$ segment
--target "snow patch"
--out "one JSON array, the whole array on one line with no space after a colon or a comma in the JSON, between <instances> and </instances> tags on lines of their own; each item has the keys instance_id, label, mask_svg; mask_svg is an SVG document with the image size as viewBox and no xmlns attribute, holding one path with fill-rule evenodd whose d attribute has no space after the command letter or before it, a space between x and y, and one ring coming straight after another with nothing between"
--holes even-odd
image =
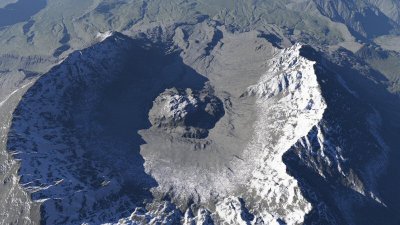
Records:
<instances>
[{"instance_id":1,"label":"snow patch","mask_svg":"<svg viewBox=\"0 0 400 225\"><path fill-rule=\"evenodd\" d=\"M22 90L29 86L37 80L35 79L25 84L13 91L3 99L0 103L0 107L1 107L14 95L21 90Z\"/></svg>"},{"instance_id":2,"label":"snow patch","mask_svg":"<svg viewBox=\"0 0 400 225\"><path fill-rule=\"evenodd\" d=\"M97 39L101 42L103 41L114 34L115 33L111 31L108 31L104 32L98 32L96 35L96 39Z\"/></svg>"},{"instance_id":3,"label":"snow patch","mask_svg":"<svg viewBox=\"0 0 400 225\"><path fill-rule=\"evenodd\" d=\"M297 44L290 48L282 50L269 62L270 68L257 84L248 88L248 95L256 96L259 117L255 124L255 135L246 150L250 156L256 160L257 169L252 172L252 178L250 182L250 191L255 193L259 208L265 209L265 214L280 218L287 224L299 224L304 220L304 216L311 210L311 205L302 195L297 180L287 174L285 165L282 160L283 154L301 138L307 135L312 128L320 121L327 106L322 96L314 69L314 62L300 56L301 45ZM259 157L252 157L255 153ZM270 218L263 218L265 222Z\"/></svg>"}]
</instances>

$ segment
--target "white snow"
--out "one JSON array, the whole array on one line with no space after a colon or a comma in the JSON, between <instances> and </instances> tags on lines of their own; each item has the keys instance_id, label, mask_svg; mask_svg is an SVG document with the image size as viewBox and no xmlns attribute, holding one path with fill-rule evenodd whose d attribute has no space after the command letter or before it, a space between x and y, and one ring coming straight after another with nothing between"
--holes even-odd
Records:
<instances>
[{"instance_id":1,"label":"white snow","mask_svg":"<svg viewBox=\"0 0 400 225\"><path fill-rule=\"evenodd\" d=\"M260 199L258 205L272 215L282 219L288 224L299 224L304 220L304 216L311 210L311 205L302 195L296 180L286 173L286 167L282 160L283 154L302 137L307 135L312 128L321 120L326 107L325 101L321 95L314 68L314 62L308 60L300 55L301 45L297 44L280 52L270 62L270 68L256 85L249 87L249 94L257 96L257 101L259 116L255 128L255 134L247 149L248 154L256 159L257 169L252 172L252 178L250 182L250 190L255 192Z\"/></svg>"},{"instance_id":2,"label":"white snow","mask_svg":"<svg viewBox=\"0 0 400 225\"><path fill-rule=\"evenodd\" d=\"M107 31L105 32L99 32L96 34L96 38L100 40L101 43L103 41L114 34L113 33L112 31Z\"/></svg>"},{"instance_id":3,"label":"white snow","mask_svg":"<svg viewBox=\"0 0 400 225\"><path fill-rule=\"evenodd\" d=\"M183 118L188 114L188 109L189 111L192 106L193 108L197 107L197 101L194 97L190 95L187 97L180 95L176 94L172 96L166 96L164 100L165 104L162 111L163 115L168 116L166 117L172 118L176 121L177 121Z\"/></svg>"},{"instance_id":4,"label":"white snow","mask_svg":"<svg viewBox=\"0 0 400 225\"><path fill-rule=\"evenodd\" d=\"M241 215L242 213L242 206L237 197L235 197L231 196L218 203L216 207L216 212L218 215L225 223L229 224L248 225L247 221L243 219Z\"/></svg>"},{"instance_id":5,"label":"white snow","mask_svg":"<svg viewBox=\"0 0 400 225\"><path fill-rule=\"evenodd\" d=\"M244 151L243 163L238 163L235 171L242 171L237 180L233 179L223 172L216 172L210 181L209 175L200 170L196 171L200 177L188 177L184 180L188 193L195 191L199 184L199 180L205 180L209 183L200 183L203 189L212 189L217 191L220 200L216 204L216 209L212 211L208 209L199 210L196 216L186 218L188 223L207 224L207 218L217 216L219 220L229 224L255 224L258 220L266 224L278 224L278 220L282 220L287 224L299 224L304 220L304 216L311 210L311 206L302 195L296 180L286 173L286 167L282 160L282 155L293 145L310 131L322 118L326 105L321 95L315 72L313 68L314 63L299 55L300 45L295 46L278 52L275 57L268 62L270 66L268 71L261 77L258 83L248 88L247 93L256 97L257 118L254 127L254 133L251 141ZM57 164L65 158L65 145L52 146L54 154L45 155L50 159L41 159L39 154L45 154L41 150L49 149L48 141L38 137L37 132L47 133L62 132L56 129L43 129L43 123L39 120L30 125L36 129L31 131L39 152L27 152L23 154L16 152L20 159L33 159L44 163L33 170L39 174L45 174L53 165L61 165L53 177L37 181L39 185L32 183L26 183L25 189L30 191L44 193L35 201L45 201L48 210L56 209L55 204L58 198L64 198L67 193L74 204L62 206L64 210L71 210L81 207L82 204L95 205L96 199L85 199L85 192L95 192L99 198L106 193L111 194L119 190L119 185L104 179L102 187L97 190L93 190L86 186L65 168L68 164ZM167 202L149 211L141 212L137 209L130 217L121 219L119 224L144 224L136 220L139 219L146 221L145 224L160 223L172 224L183 217L173 204ZM181 116L190 107L195 107L197 103L195 98L187 98L177 95L167 99L165 106L170 113L172 106L173 116ZM243 206L238 197L243 197L248 204L253 207L248 210L256 217L251 221L243 217ZM69 80L66 67L60 66L61 73L65 75L66 80L54 80L64 87L68 85ZM51 105L46 108L32 108L32 110L51 112L56 109ZM30 174L32 168L27 164L20 171L24 174ZM74 64L82 59L78 53L69 64ZM48 221L57 221L58 212L54 212ZM0 102L0 106L18 91L16 90ZM52 85L47 89L40 90L58 93ZM66 191L78 186L83 186L80 191ZM102 177L108 170L99 170L98 176ZM22 126L17 128L18 133L24 131L26 127ZM244 189L239 193L233 191L239 186ZM107 38L111 33L103 34L98 38ZM107 213L116 212L117 209L109 208ZM80 65L84 75L86 69L85 65ZM177 177L181 177L179 171L176 171ZM31 118L23 118L30 122ZM126 201L122 197L119 202ZM106 82L106 76L101 82ZM41 99L34 99L39 103ZM79 74L76 70L72 72Z\"/></svg>"},{"instance_id":6,"label":"white snow","mask_svg":"<svg viewBox=\"0 0 400 225\"><path fill-rule=\"evenodd\" d=\"M219 187L226 191L220 191L221 199L216 203L215 211L210 213L206 210L200 210L195 217L188 210L183 217L184 224L207 224L205 218L211 215L217 224L279 224L283 221L289 225L302 223L306 214L311 210L311 205L302 195L296 180L287 174L285 165L282 160L283 154L288 150L299 140L306 136L315 125L321 120L326 107L325 102L321 94L314 68L314 63L301 56L299 51L302 46L297 44L290 48L278 52L274 58L269 61L270 68L260 79L258 83L248 88L247 93L257 97L256 104L258 115L254 128L254 134L252 140L245 149L243 163L237 163L237 169L243 173L237 175L237 186L243 186L244 193L232 193L232 181L223 174L213 174L219 178L219 184L207 184L211 187ZM178 115L180 109L190 103L188 99L183 100L175 95L173 99L169 99L168 103L179 103L176 111ZM252 206L248 211L255 216L252 220L244 217L246 206L240 201L239 197L243 197L247 204ZM188 177L186 181L188 190L196 187L196 177ZM146 215L150 217L159 214L147 211ZM126 219L122 224L131 224L126 222L134 220ZM169 104L165 105L170 109Z\"/></svg>"},{"instance_id":7,"label":"white snow","mask_svg":"<svg viewBox=\"0 0 400 225\"><path fill-rule=\"evenodd\" d=\"M22 90L29 86L34 82L36 81L34 80L32 80L13 91L3 99L0 103L0 107L1 107L14 95L21 90Z\"/></svg>"}]
</instances>

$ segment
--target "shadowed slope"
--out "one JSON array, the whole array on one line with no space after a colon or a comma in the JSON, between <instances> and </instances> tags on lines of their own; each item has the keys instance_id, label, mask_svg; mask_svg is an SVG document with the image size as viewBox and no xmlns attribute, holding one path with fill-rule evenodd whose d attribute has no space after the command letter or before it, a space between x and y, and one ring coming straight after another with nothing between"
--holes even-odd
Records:
<instances>
[{"instance_id":1,"label":"shadowed slope","mask_svg":"<svg viewBox=\"0 0 400 225\"><path fill-rule=\"evenodd\" d=\"M104 41L80 52L76 52L41 78L27 91L15 112L8 140L8 148L21 163L20 173L22 186L30 193L33 199L42 203L42 221L48 224L74 224L86 222L97 223L115 221L152 198L149 189L158 184L144 172L143 160L139 152L139 146L144 143L136 131L149 127L148 114L154 100L164 89L175 86L197 88L203 86L205 79L185 65L175 53L166 53L168 46L158 45L142 39L134 40L120 34L115 34Z\"/></svg>"}]
</instances>

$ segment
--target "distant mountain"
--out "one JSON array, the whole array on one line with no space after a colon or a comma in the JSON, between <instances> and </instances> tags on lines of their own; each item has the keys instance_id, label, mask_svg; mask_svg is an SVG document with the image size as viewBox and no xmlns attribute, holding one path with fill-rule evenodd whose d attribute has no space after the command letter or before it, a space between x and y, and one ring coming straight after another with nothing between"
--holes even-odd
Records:
<instances>
[{"instance_id":1,"label":"distant mountain","mask_svg":"<svg viewBox=\"0 0 400 225\"><path fill-rule=\"evenodd\" d=\"M389 0L377 1L371 0L361 1L363 0L355 1L345 1L341 0L327 1L316 0L315 2L320 12L334 21L340 22L346 24L350 29L354 35L363 37L372 38L382 35L387 35L396 30L398 32L400 21L400 3L397 1Z\"/></svg>"}]
</instances>

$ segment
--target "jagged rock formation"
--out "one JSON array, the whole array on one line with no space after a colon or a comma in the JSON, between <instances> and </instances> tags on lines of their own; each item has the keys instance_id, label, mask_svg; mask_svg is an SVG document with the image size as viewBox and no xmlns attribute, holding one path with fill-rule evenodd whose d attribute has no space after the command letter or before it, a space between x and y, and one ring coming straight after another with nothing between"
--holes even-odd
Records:
<instances>
[{"instance_id":1,"label":"jagged rock formation","mask_svg":"<svg viewBox=\"0 0 400 225\"><path fill-rule=\"evenodd\" d=\"M269 211L276 212L282 220L289 224L300 223L305 215L311 209L311 205L302 197L297 182L286 173L286 167L281 160L282 156L298 139L307 134L312 127L322 118L326 105L321 94L312 62L300 55L301 45L296 45L279 53L270 63L270 68L257 85L251 86L247 93L258 97L257 104L259 108L258 119L255 124L255 136L246 150L252 155L256 152L263 151L257 158L258 168L252 172L253 178L249 186L256 192L256 197L260 198L260 208L265 208ZM287 210L283 210L279 207L285 201Z\"/></svg>"},{"instance_id":2,"label":"jagged rock formation","mask_svg":"<svg viewBox=\"0 0 400 225\"><path fill-rule=\"evenodd\" d=\"M175 132L180 133L182 137L193 138L204 138L208 136L208 130L213 128L215 124L224 114L223 103L217 98L210 93L210 90L194 91L190 89L180 90L174 89L168 89L155 99L153 106L149 113L149 119L152 125L159 128L163 128L167 130L167 132Z\"/></svg>"},{"instance_id":3,"label":"jagged rock formation","mask_svg":"<svg viewBox=\"0 0 400 225\"><path fill-rule=\"evenodd\" d=\"M368 102L360 101L360 95L366 95L365 90L348 80L344 81L338 73L347 74L358 73L345 67L337 67L327 62L324 55L316 52L309 47L303 49L302 54L317 60L316 72L327 107L321 120L285 154L283 158L291 174L302 181L302 190L306 197L316 206L308 216L304 223L343 224L356 224L367 223L378 224L379 220L388 216L386 201L382 201L381 195L384 193L378 189L379 175L385 170L389 148L386 142L383 138L381 130L382 122L380 114L375 107L382 107L375 103L373 99ZM358 210L361 205L374 208L374 215L364 214ZM362 83L377 82L363 78L355 82ZM377 87L373 87L376 92L382 94ZM298 174L308 174L300 179ZM391 224L397 219L387 219ZM349 84L353 85L350 90Z\"/></svg>"}]
</instances>

